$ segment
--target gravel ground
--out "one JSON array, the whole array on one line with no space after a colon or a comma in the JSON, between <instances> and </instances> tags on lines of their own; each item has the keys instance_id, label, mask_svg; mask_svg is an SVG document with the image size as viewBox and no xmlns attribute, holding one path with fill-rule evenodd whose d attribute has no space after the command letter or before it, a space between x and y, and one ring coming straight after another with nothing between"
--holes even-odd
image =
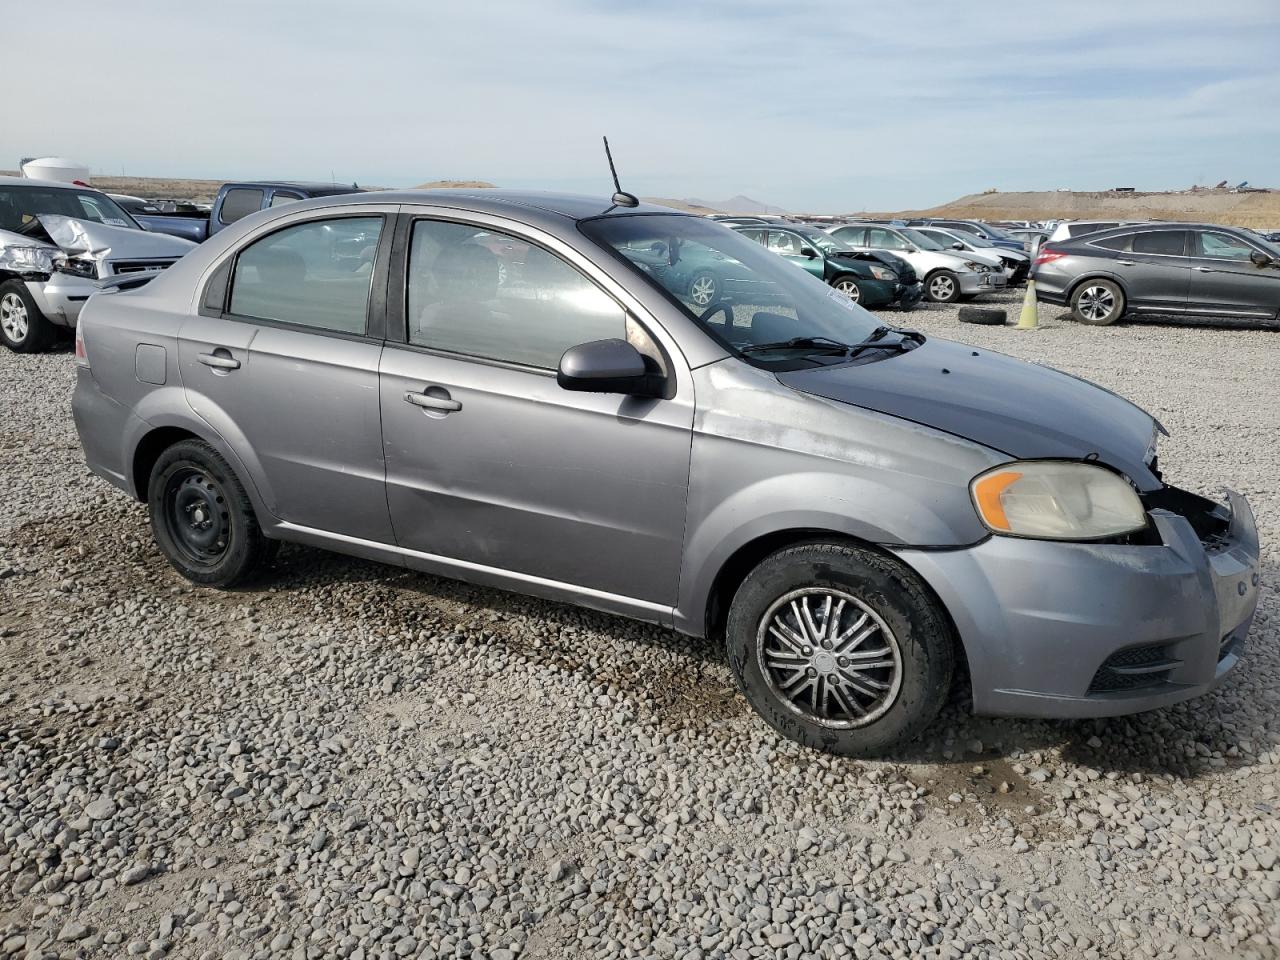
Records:
<instances>
[{"instance_id":1,"label":"gravel ground","mask_svg":"<svg viewBox=\"0 0 1280 960\"><path fill-rule=\"evenodd\" d=\"M928 307L886 319L1068 369L1136 399L1171 429L1160 458L1170 481L1211 494L1226 480L1251 498L1265 538L1263 595L1249 658L1220 692L1163 712L1112 721L1061 723L972 719L960 690L924 739L887 762L856 762L808 752L774 735L735 693L720 649L645 625L295 547L284 548L270 578L257 589L223 593L194 589L174 574L153 547L143 508L86 474L69 412L72 356L0 357L0 670L0 957L580 958L1280 957L1280 598L1277 594L1280 334L1143 324L1088 329L1043 306L1039 332L960 326L953 308ZM1016 320L1018 294L1000 297Z\"/></svg>"}]
</instances>

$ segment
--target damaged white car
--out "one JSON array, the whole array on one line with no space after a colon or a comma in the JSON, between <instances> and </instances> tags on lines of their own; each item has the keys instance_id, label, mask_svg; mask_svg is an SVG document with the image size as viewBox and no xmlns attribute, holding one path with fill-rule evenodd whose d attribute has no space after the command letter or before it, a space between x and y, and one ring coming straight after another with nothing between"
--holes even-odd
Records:
<instances>
[{"instance_id":1,"label":"damaged white car","mask_svg":"<svg viewBox=\"0 0 1280 960\"><path fill-rule=\"evenodd\" d=\"M117 278L165 269L197 245L189 241L147 231L105 194L87 187L22 178L0 177L0 339L10 350L32 353L49 347L60 328L74 328L84 302L106 283L115 283Z\"/></svg>"}]
</instances>

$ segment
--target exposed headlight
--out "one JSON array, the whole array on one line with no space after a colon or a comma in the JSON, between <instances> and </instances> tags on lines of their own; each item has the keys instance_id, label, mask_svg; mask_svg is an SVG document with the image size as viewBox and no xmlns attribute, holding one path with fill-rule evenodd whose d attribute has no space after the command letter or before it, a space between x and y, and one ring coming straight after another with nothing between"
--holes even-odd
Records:
<instances>
[{"instance_id":1,"label":"exposed headlight","mask_svg":"<svg viewBox=\"0 0 1280 960\"><path fill-rule=\"evenodd\" d=\"M988 268L986 266L975 261L964 261L964 266L973 271L978 272L988 272Z\"/></svg>"},{"instance_id":2,"label":"exposed headlight","mask_svg":"<svg viewBox=\"0 0 1280 960\"><path fill-rule=\"evenodd\" d=\"M878 280L892 282L897 282L899 278L897 274L887 268L873 265L869 267L873 277Z\"/></svg>"},{"instance_id":3,"label":"exposed headlight","mask_svg":"<svg viewBox=\"0 0 1280 960\"><path fill-rule=\"evenodd\" d=\"M1147 521L1141 501L1132 486L1118 475L1102 467L1084 463L1061 461L1026 461L1006 464L978 476L971 482L970 489L974 505L983 523L994 533L1038 539L1069 540L1094 540L1128 533L1143 528Z\"/></svg>"},{"instance_id":4,"label":"exposed headlight","mask_svg":"<svg viewBox=\"0 0 1280 960\"><path fill-rule=\"evenodd\" d=\"M56 272L78 277L92 279L98 279L98 267L96 262L90 259L61 256L54 256L51 268Z\"/></svg>"}]
</instances>

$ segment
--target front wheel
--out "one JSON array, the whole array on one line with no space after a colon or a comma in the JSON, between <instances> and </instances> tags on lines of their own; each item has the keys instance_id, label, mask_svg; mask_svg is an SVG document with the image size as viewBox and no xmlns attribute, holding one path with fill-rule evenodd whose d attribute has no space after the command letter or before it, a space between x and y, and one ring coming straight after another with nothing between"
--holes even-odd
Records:
<instances>
[{"instance_id":1,"label":"front wheel","mask_svg":"<svg viewBox=\"0 0 1280 960\"><path fill-rule=\"evenodd\" d=\"M0 340L12 351L22 353L40 352L48 347L54 339L55 332L53 324L46 318L26 288L25 283L19 280L9 280L0 284Z\"/></svg>"},{"instance_id":2,"label":"front wheel","mask_svg":"<svg viewBox=\"0 0 1280 960\"><path fill-rule=\"evenodd\" d=\"M694 275L689 284L689 298L699 308L705 307L721 299L720 281L714 273L704 271Z\"/></svg>"},{"instance_id":3,"label":"front wheel","mask_svg":"<svg viewBox=\"0 0 1280 960\"><path fill-rule=\"evenodd\" d=\"M244 582L269 560L276 542L267 539L262 533L247 492L225 459L205 442L193 439L178 442L161 453L151 472L148 488L148 503L154 538L171 564L188 580L204 586L229 587Z\"/></svg>"},{"instance_id":4,"label":"front wheel","mask_svg":"<svg viewBox=\"0 0 1280 960\"><path fill-rule=\"evenodd\" d=\"M1110 325L1122 316L1125 304L1124 292L1116 284L1108 280L1095 279L1084 282L1075 292L1072 298L1072 315L1079 322L1091 325Z\"/></svg>"},{"instance_id":5,"label":"front wheel","mask_svg":"<svg viewBox=\"0 0 1280 960\"><path fill-rule=\"evenodd\" d=\"M848 756L872 756L906 743L933 721L946 697L954 662L953 639L947 617L917 575L895 560L870 549L846 544L818 542L784 548L765 559L744 581L731 604L727 629L728 658L740 690L761 717L783 735L809 747Z\"/></svg>"},{"instance_id":6,"label":"front wheel","mask_svg":"<svg viewBox=\"0 0 1280 960\"><path fill-rule=\"evenodd\" d=\"M958 277L954 272L947 270L940 270L930 276L926 283L926 296L931 302L952 303L959 299L961 295L960 284Z\"/></svg>"},{"instance_id":7,"label":"front wheel","mask_svg":"<svg viewBox=\"0 0 1280 960\"><path fill-rule=\"evenodd\" d=\"M836 291L845 295L854 303L860 302L861 296L860 288L854 278L848 275L839 277L832 281L831 285Z\"/></svg>"}]
</instances>

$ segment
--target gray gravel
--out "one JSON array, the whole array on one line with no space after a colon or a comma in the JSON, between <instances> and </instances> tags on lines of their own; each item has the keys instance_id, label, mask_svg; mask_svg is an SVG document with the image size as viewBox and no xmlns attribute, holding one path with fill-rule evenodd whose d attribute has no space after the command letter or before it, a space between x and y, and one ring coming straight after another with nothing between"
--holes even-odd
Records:
<instances>
[{"instance_id":1,"label":"gray gravel","mask_svg":"<svg viewBox=\"0 0 1280 960\"><path fill-rule=\"evenodd\" d=\"M1171 429L1160 458L1170 481L1211 494L1226 480L1253 500L1265 548L1262 604L1248 661L1219 693L1160 713L1104 722L1060 723L972 719L958 693L923 740L889 762L855 762L807 752L775 736L735 694L720 650L649 626L294 547L282 549L274 574L258 589L218 594L181 582L153 548L143 509L85 473L69 412L71 354L0 358L0 866L0 957L414 958L906 958L1274 957L1280 955L1280 673L1277 582L1280 334L1149 325L1081 328L1044 306L1040 331L959 326L954 309L930 308L885 318L1067 369L1135 398ZM1017 294L1001 297L1016 320Z\"/></svg>"}]
</instances>

